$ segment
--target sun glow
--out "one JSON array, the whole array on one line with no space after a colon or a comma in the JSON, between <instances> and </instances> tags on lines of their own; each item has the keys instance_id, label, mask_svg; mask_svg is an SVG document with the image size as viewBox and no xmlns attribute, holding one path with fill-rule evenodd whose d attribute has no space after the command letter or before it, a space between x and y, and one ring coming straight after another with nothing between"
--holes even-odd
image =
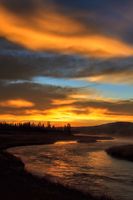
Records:
<instances>
[{"instance_id":1,"label":"sun glow","mask_svg":"<svg viewBox=\"0 0 133 200\"><path fill-rule=\"evenodd\" d=\"M46 111L41 112L41 115L39 110L32 110L26 114L21 115L9 114L1 114L0 116L0 120L4 121L15 122L21 121L22 122L26 121L43 122L51 121L51 123L56 125L61 126L69 122L70 123L74 126L91 125L95 125L99 122L100 124L100 120L103 124L104 122L123 121L132 121L132 116L125 115L121 115L121 118L113 113L111 114L107 114L107 110L98 108L99 109L89 108L87 112L78 114L79 113L75 113L74 108L71 106L63 106L59 108L50 109Z\"/></svg>"}]
</instances>

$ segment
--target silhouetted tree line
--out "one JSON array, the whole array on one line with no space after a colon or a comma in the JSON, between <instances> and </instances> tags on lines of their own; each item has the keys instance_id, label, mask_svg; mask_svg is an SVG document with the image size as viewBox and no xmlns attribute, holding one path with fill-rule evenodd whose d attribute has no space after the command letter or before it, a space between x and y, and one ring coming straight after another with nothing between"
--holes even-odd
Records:
<instances>
[{"instance_id":1,"label":"silhouetted tree line","mask_svg":"<svg viewBox=\"0 0 133 200\"><path fill-rule=\"evenodd\" d=\"M40 122L38 123L31 122L19 123L11 123L1 122L0 125L0 130L11 131L9 130L16 131L30 131L34 132L32 131L41 132L62 132L67 134L71 134L71 125L69 123L63 127L56 127L49 122L48 121L47 125L43 125L45 124Z\"/></svg>"}]
</instances>

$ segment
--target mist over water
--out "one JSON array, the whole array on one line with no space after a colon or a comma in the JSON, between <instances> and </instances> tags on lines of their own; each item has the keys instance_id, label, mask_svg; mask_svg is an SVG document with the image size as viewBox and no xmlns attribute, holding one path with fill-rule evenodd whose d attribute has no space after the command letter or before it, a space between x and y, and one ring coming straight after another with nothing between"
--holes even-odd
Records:
<instances>
[{"instance_id":1,"label":"mist over water","mask_svg":"<svg viewBox=\"0 0 133 200\"><path fill-rule=\"evenodd\" d=\"M133 181L133 163L128 161L120 160L110 157L104 150L109 147L115 145L126 144L133 143L133 139L124 139L118 138L113 140L100 141L96 143L87 143L67 142L58 142L54 144L50 145L43 145L23 147L12 148L8 150L16 156L21 158L25 164L25 168L32 173L40 176L44 176L55 182L59 182L65 185L68 185L74 188L87 192L91 191L95 195L99 196L100 195L106 194L118 200L133 200L133 191L132 187Z\"/></svg>"}]
</instances>

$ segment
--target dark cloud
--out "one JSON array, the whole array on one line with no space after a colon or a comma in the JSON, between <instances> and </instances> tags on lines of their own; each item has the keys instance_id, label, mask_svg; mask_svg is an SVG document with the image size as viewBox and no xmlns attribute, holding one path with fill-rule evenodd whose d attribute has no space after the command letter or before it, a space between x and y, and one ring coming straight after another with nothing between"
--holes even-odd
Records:
<instances>
[{"instance_id":1,"label":"dark cloud","mask_svg":"<svg viewBox=\"0 0 133 200\"><path fill-rule=\"evenodd\" d=\"M76 108L75 111L77 114L82 114L86 113L86 114L90 112L89 110L90 108L99 109L103 109L103 110L105 109L104 113L108 115L128 115L132 116L133 114L133 101L132 99L130 100L125 100L111 101L97 100L85 101L81 101L74 103L74 107Z\"/></svg>"},{"instance_id":2,"label":"dark cloud","mask_svg":"<svg viewBox=\"0 0 133 200\"><path fill-rule=\"evenodd\" d=\"M55 2L62 6L67 7L70 9L79 9L88 10L90 11L95 10L100 11L106 9L104 8L109 8L115 6L123 4L125 5L126 3L130 2L129 0L125 1L127 0L117 0L117 2L114 0L107 0L109 1L103 0L93 0L95 1L81 0L73 1L69 0L65 1L66 0L55 0Z\"/></svg>"},{"instance_id":3,"label":"dark cloud","mask_svg":"<svg viewBox=\"0 0 133 200\"><path fill-rule=\"evenodd\" d=\"M63 99L67 97L69 93L70 94L74 92L72 91L75 89L70 88L64 88L53 86L47 85L43 85L32 83L30 83L26 82L28 83L23 83L9 84L1 83L0 87L1 92L0 96L0 100L5 101L5 100L16 99L20 98L21 99L25 99L35 103L36 100L41 106L42 102L47 101L47 99ZM65 91L63 90L65 89ZM5 91L7 92L4 92Z\"/></svg>"},{"instance_id":4,"label":"dark cloud","mask_svg":"<svg viewBox=\"0 0 133 200\"><path fill-rule=\"evenodd\" d=\"M132 20L133 16L132 12L133 6L133 2L129 0L107 0L109 1L103 0L93 0L95 1L81 0L74 1L68 0L38 0L40 1L32 0L9 0L11 1L0 0L0 4L4 5L6 8L13 12L14 12L19 15L26 16L27 14L33 16L35 12L39 10L40 9L44 9L44 13L49 10L49 6L52 5L56 6L56 8L57 12L62 13L69 18L74 18L72 19L76 20L82 24L86 27L86 33L95 34L100 34L107 35L113 37L119 38L129 43L133 43L132 35L133 33L133 22ZM30 17L26 20L30 21Z\"/></svg>"},{"instance_id":5,"label":"dark cloud","mask_svg":"<svg viewBox=\"0 0 133 200\"><path fill-rule=\"evenodd\" d=\"M53 4L58 6L63 9L68 11L72 10L87 11L94 11L100 13L107 12L113 9L115 10L119 8L119 6L122 7L128 7L128 5L131 5L131 1L129 0L116 0L118 1L112 0L107 0L109 1L103 0L93 0L95 1L81 0L74 1L68 0L38 0L40 1L32 0L9 0L11 1L0 0L0 3L5 6L9 9L15 12L21 12L25 13L27 11L35 9L36 6L41 4L46 5L50 4L53 5Z\"/></svg>"},{"instance_id":6,"label":"dark cloud","mask_svg":"<svg viewBox=\"0 0 133 200\"><path fill-rule=\"evenodd\" d=\"M5 102L12 99L23 99L28 101L33 102L34 106L27 109L31 110L37 110L41 114L45 114L50 109L60 107L60 105L53 104L53 100L57 100L62 101L69 99L72 94L76 94L76 92L80 94L81 88L66 88L47 85L36 84L32 82L32 78L39 76L48 76L62 78L75 78L88 77L102 75L112 75L118 77L122 74L124 76L130 74L130 79L133 74L133 58L131 57L126 58L104 59L89 58L73 55L62 54L41 52L36 52L30 51L1 39L0 58L0 103ZM123 101L100 101L96 100L86 101L87 100L82 101L77 98L75 103L68 103L67 106L73 107L73 112L79 115L84 114L88 115L91 111L90 108L99 109L105 109L105 114L110 115L133 115L133 100ZM0 114L24 115L26 114L26 108L20 108L6 107L0 106ZM17 82L18 80L23 82ZM17 83L13 83L14 80ZM93 92L89 94L93 94Z\"/></svg>"},{"instance_id":7,"label":"dark cloud","mask_svg":"<svg viewBox=\"0 0 133 200\"><path fill-rule=\"evenodd\" d=\"M2 51L7 50L22 50L22 47L21 46L9 41L5 38L4 37L0 37L0 53L2 53Z\"/></svg>"},{"instance_id":8,"label":"dark cloud","mask_svg":"<svg viewBox=\"0 0 133 200\"><path fill-rule=\"evenodd\" d=\"M31 13L36 10L36 5L38 4L34 2L37 2L33 0L9 0L11 1L0 0L0 3L8 9L12 11L13 12L17 13L18 14L22 14L24 15L30 12Z\"/></svg>"},{"instance_id":9,"label":"dark cloud","mask_svg":"<svg viewBox=\"0 0 133 200\"><path fill-rule=\"evenodd\" d=\"M0 79L6 80L10 80L25 79L29 79L31 75L31 73L27 74L26 71L28 72L33 71L32 69L28 70L29 67L25 65L22 64L24 63L18 62L20 61L16 58L4 56L0 56L0 68L1 66L0 73ZM33 76L33 73L32 74Z\"/></svg>"},{"instance_id":10,"label":"dark cloud","mask_svg":"<svg viewBox=\"0 0 133 200\"><path fill-rule=\"evenodd\" d=\"M1 82L0 83L0 103L5 102L12 99L23 99L27 101L31 102L34 104L32 108L15 108L7 106L0 106L0 113L3 114L21 115L29 115L26 112L27 109L30 111L35 110L40 114L47 114L48 110L51 109L55 109L61 106L59 105L61 104L53 104L53 100L56 100L63 101L68 99L68 97L77 92L79 92L79 90L74 88L65 88L47 85L43 86L38 84L30 83L7 84ZM73 107L72 112L79 115L82 114L86 114L86 116L90 114L91 114L92 110L89 109L100 109L104 110L104 114L109 115L114 115L119 116L117 115L126 116L124 115L132 116L133 114L133 100L119 100L115 101L93 100L86 100L82 101L78 99L73 103L67 103L67 106L69 106Z\"/></svg>"},{"instance_id":11,"label":"dark cloud","mask_svg":"<svg viewBox=\"0 0 133 200\"><path fill-rule=\"evenodd\" d=\"M0 92L1 90L0 97L0 103L3 102L14 99L23 99L27 101L31 102L35 105L29 109L33 110L31 109L39 110L41 115L41 112L47 111L47 109L55 108L57 106L52 104L52 101L57 99L58 100L62 100L67 99L67 97L77 90L73 88L65 88L47 85L42 86L42 85L37 84L33 83L23 83L11 84L7 84L0 82ZM12 114L21 114L21 112L25 113L25 108L9 108L8 104L6 108L6 106L0 106L0 113L3 114L7 114L5 113Z\"/></svg>"},{"instance_id":12,"label":"dark cloud","mask_svg":"<svg viewBox=\"0 0 133 200\"><path fill-rule=\"evenodd\" d=\"M48 52L36 52L28 50L20 46L8 41L0 37L0 102L5 102L12 99L23 99L34 103L33 107L28 109L33 109L38 110L40 114L52 108L56 108L61 105L54 105L53 100L58 100L63 101L76 92L76 88L66 88L33 83L33 78L40 76L60 78L84 78L102 76L112 77L108 81L114 82L114 80L120 77L125 78L129 83L133 82L133 57L115 58L109 58L107 59L81 56L74 54L68 54ZM84 0L70 1L72 0L38 0L40 1L32 0L0 0L0 6L1 4L24 20L20 26L22 28L26 25L30 27L34 26L34 30L39 29L40 32L45 33L43 30L42 25L35 24L34 19L32 22L32 15L34 18L34 13L40 9L43 10L44 16L48 11L50 5L57 5L56 12L64 16L70 20L73 19L82 25L85 29L77 31L72 31L73 36L77 36L79 34L87 35L92 34L96 36L100 34L104 37L106 35L131 43L133 42L133 13L132 15L133 3L129 0L96 0L92 1ZM73 112L77 114L89 114L90 108L99 109L105 109L105 114L110 115L133 115L133 100L124 101L103 101L93 100L89 101L76 99L76 103L67 104L73 107ZM4 106L0 106L0 114L6 114L21 115L25 114L26 108L11 108ZM59 30L51 31L51 26L47 33L66 34L67 38L70 34ZM47 19L47 15L43 20ZM9 34L9 38L13 36Z\"/></svg>"},{"instance_id":13,"label":"dark cloud","mask_svg":"<svg viewBox=\"0 0 133 200\"><path fill-rule=\"evenodd\" d=\"M68 13L83 24L87 27L90 28L91 26L91 32L94 34L102 34L119 38L125 41L130 43L133 42L132 36L133 32L133 20L132 22L133 15L132 11L133 7L133 2L129 0L107 0L109 1L103 0L93 0L95 1L81 0L74 1L68 0L69 1L61 0L55 0L55 2L59 5L61 5L61 11L63 8L63 12Z\"/></svg>"},{"instance_id":14,"label":"dark cloud","mask_svg":"<svg viewBox=\"0 0 133 200\"><path fill-rule=\"evenodd\" d=\"M106 59L90 58L67 54L63 54L40 52L35 52L29 51L25 49L3 40L0 40L0 44L2 44L2 48L0 48L0 80L32 80L32 78L39 76L46 76L58 78L83 78L99 76L109 76L114 75L114 80L120 77L127 80L127 82L132 83L133 77L133 57L119 58Z\"/></svg>"}]
</instances>

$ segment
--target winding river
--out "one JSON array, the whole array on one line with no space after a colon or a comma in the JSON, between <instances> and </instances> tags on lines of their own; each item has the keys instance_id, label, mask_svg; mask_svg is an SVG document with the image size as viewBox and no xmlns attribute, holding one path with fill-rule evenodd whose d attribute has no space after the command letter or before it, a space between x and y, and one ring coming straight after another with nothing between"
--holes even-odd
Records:
<instances>
[{"instance_id":1,"label":"winding river","mask_svg":"<svg viewBox=\"0 0 133 200\"><path fill-rule=\"evenodd\" d=\"M61 184L68 185L81 191L86 192L90 191L97 196L105 194L110 196L118 200L133 200L133 163L128 161L120 160L110 157L104 150L109 147L115 145L126 144L133 143L133 139L124 139L118 138L113 140L98 141L97 143L77 143L76 141L60 142L50 145L43 145L22 147L18 147L9 149L8 151L16 156L21 158L25 164L25 168L32 173L40 176L44 176L52 181L56 182L60 182Z\"/></svg>"}]
</instances>

